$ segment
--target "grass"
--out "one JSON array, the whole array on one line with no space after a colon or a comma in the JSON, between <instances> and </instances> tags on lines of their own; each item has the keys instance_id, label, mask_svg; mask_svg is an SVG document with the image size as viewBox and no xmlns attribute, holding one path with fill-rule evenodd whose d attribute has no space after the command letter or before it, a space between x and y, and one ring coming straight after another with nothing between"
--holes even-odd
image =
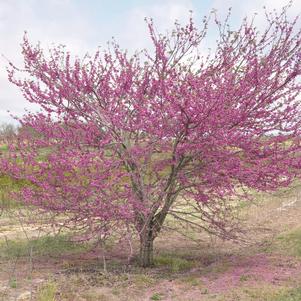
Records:
<instances>
[{"instance_id":1,"label":"grass","mask_svg":"<svg viewBox=\"0 0 301 301\"><path fill-rule=\"evenodd\" d=\"M244 274L240 276L239 281L241 282L248 281L249 280L251 276L250 275L246 275Z\"/></svg>"},{"instance_id":2,"label":"grass","mask_svg":"<svg viewBox=\"0 0 301 301\"><path fill-rule=\"evenodd\" d=\"M193 261L189 261L185 259L171 255L165 254L167 255L164 255L156 256L154 260L156 266L164 266L169 268L172 272L176 272L183 271L191 269L194 265L195 264Z\"/></svg>"},{"instance_id":3,"label":"grass","mask_svg":"<svg viewBox=\"0 0 301 301\"><path fill-rule=\"evenodd\" d=\"M0 204L1 208L10 209L16 208L21 206L21 204L14 201L9 198L9 194L12 192L18 191L19 190L23 187L29 185L29 183L25 180L17 180L10 177L4 174L0 174Z\"/></svg>"},{"instance_id":4,"label":"grass","mask_svg":"<svg viewBox=\"0 0 301 301\"><path fill-rule=\"evenodd\" d=\"M162 300L162 294L156 293L154 293L151 297L150 299L155 301L160 300Z\"/></svg>"},{"instance_id":5,"label":"grass","mask_svg":"<svg viewBox=\"0 0 301 301\"><path fill-rule=\"evenodd\" d=\"M17 288L17 282L16 277L15 279L14 277L10 279L9 282L9 287L12 288Z\"/></svg>"},{"instance_id":6,"label":"grass","mask_svg":"<svg viewBox=\"0 0 301 301\"><path fill-rule=\"evenodd\" d=\"M199 278L199 274L198 276L193 275L189 275L187 276L182 278L181 281L181 282L186 284L192 287L203 287L203 283L202 282Z\"/></svg>"},{"instance_id":7,"label":"grass","mask_svg":"<svg viewBox=\"0 0 301 301\"><path fill-rule=\"evenodd\" d=\"M299 228L278 236L277 241L278 243L276 247L283 251L285 251L286 255L288 253L295 256L301 257L301 228Z\"/></svg>"},{"instance_id":8,"label":"grass","mask_svg":"<svg viewBox=\"0 0 301 301\"><path fill-rule=\"evenodd\" d=\"M271 298L271 301L300 301L301 299L301 286L299 286L299 287L291 289L288 290L282 293L274 299L272 300Z\"/></svg>"},{"instance_id":9,"label":"grass","mask_svg":"<svg viewBox=\"0 0 301 301\"><path fill-rule=\"evenodd\" d=\"M51 154L52 150L52 148L50 147L42 147L44 148L40 148L39 151L38 156L36 158L37 161L43 161L47 160L48 155Z\"/></svg>"},{"instance_id":10,"label":"grass","mask_svg":"<svg viewBox=\"0 0 301 301\"><path fill-rule=\"evenodd\" d=\"M236 208L240 210L247 209L252 203L249 201L244 200L240 200L240 202L239 200L236 206ZM254 204L254 201L253 202Z\"/></svg>"},{"instance_id":11,"label":"grass","mask_svg":"<svg viewBox=\"0 0 301 301\"><path fill-rule=\"evenodd\" d=\"M41 287L40 287L38 291L36 300L39 301L54 301L56 300L55 295L56 297L57 287L54 281L49 281L46 283Z\"/></svg>"},{"instance_id":12,"label":"grass","mask_svg":"<svg viewBox=\"0 0 301 301\"><path fill-rule=\"evenodd\" d=\"M71 239L66 235L58 235L56 236L44 236L40 238L28 240L26 239L20 239L4 241L0 242L0 259L8 259L28 256L32 249L32 256L46 256L44 255L53 256L58 256L62 254L69 253L73 253L71 254L82 252L87 249L87 245L83 244L78 244L69 240Z\"/></svg>"},{"instance_id":13,"label":"grass","mask_svg":"<svg viewBox=\"0 0 301 301\"><path fill-rule=\"evenodd\" d=\"M85 298L84 299L86 301L112 301L112 299L111 295L108 295L104 293L94 292L88 292L80 296ZM74 300L78 300L76 299L71 299ZM83 299L79 299L82 300L84 300ZM68 300L70 300L69 298Z\"/></svg>"},{"instance_id":14,"label":"grass","mask_svg":"<svg viewBox=\"0 0 301 301\"><path fill-rule=\"evenodd\" d=\"M8 149L8 145L4 144L5 145L0 145L0 151L7 151Z\"/></svg>"},{"instance_id":15,"label":"grass","mask_svg":"<svg viewBox=\"0 0 301 301\"><path fill-rule=\"evenodd\" d=\"M259 287L251 287L253 286L247 287L238 288L229 291L222 296L218 301L232 301L236 300L245 301L301 301L301 287L294 288L280 287L275 286L270 284L268 285L264 284Z\"/></svg>"},{"instance_id":16,"label":"grass","mask_svg":"<svg viewBox=\"0 0 301 301\"><path fill-rule=\"evenodd\" d=\"M139 288L143 288L148 287L154 285L156 281L155 280L152 276L145 274L136 274L138 275L134 275L133 279L133 283Z\"/></svg>"}]
</instances>

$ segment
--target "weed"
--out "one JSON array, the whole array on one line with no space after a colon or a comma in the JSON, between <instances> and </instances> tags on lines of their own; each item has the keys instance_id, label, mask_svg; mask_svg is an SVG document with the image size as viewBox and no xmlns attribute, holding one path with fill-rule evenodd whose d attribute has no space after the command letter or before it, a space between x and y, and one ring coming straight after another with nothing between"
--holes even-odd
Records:
<instances>
[{"instance_id":1,"label":"weed","mask_svg":"<svg viewBox=\"0 0 301 301\"><path fill-rule=\"evenodd\" d=\"M154 293L151 297L150 299L155 301L160 300L162 300L162 295L158 293Z\"/></svg>"},{"instance_id":2,"label":"weed","mask_svg":"<svg viewBox=\"0 0 301 301\"><path fill-rule=\"evenodd\" d=\"M56 300L55 296L57 291L57 287L55 283L52 281L48 281L48 282L42 285L38 291L37 296L37 301L54 301Z\"/></svg>"},{"instance_id":3,"label":"weed","mask_svg":"<svg viewBox=\"0 0 301 301\"><path fill-rule=\"evenodd\" d=\"M16 278L12 278L9 280L9 284L10 288L17 288L17 282Z\"/></svg>"},{"instance_id":4,"label":"weed","mask_svg":"<svg viewBox=\"0 0 301 301\"><path fill-rule=\"evenodd\" d=\"M247 281L250 277L250 275L241 275L239 279L241 282Z\"/></svg>"}]
</instances>

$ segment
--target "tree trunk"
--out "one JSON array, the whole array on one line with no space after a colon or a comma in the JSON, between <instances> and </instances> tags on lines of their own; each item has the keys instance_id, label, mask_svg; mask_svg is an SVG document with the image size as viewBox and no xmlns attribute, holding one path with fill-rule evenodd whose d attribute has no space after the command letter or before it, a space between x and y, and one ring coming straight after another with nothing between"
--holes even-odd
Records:
<instances>
[{"instance_id":1,"label":"tree trunk","mask_svg":"<svg viewBox=\"0 0 301 301\"><path fill-rule=\"evenodd\" d=\"M154 265L153 250L153 245L154 237L151 229L147 229L144 233L140 235L140 247L139 262L141 267L150 267Z\"/></svg>"}]
</instances>

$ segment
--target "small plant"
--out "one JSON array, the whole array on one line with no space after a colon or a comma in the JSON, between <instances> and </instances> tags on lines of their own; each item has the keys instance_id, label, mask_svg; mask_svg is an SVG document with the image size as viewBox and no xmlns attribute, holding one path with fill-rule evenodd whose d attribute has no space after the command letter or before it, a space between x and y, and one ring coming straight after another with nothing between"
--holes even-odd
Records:
<instances>
[{"instance_id":1,"label":"small plant","mask_svg":"<svg viewBox=\"0 0 301 301\"><path fill-rule=\"evenodd\" d=\"M56 300L55 296L57 291L57 287L55 283L53 281L49 281L43 285L38 291L37 298L36 300L39 301L54 301Z\"/></svg>"},{"instance_id":2,"label":"small plant","mask_svg":"<svg viewBox=\"0 0 301 301\"><path fill-rule=\"evenodd\" d=\"M251 203L245 200L240 200L242 201L239 201L237 205L236 205L238 209L239 209L241 210L249 207Z\"/></svg>"},{"instance_id":3,"label":"small plant","mask_svg":"<svg viewBox=\"0 0 301 301\"><path fill-rule=\"evenodd\" d=\"M155 281L151 276L144 274L138 274L133 277L133 281L137 287L148 287L152 285Z\"/></svg>"},{"instance_id":4,"label":"small plant","mask_svg":"<svg viewBox=\"0 0 301 301\"><path fill-rule=\"evenodd\" d=\"M17 288L17 282L16 278L11 278L9 282L10 289L11 288Z\"/></svg>"},{"instance_id":5,"label":"small plant","mask_svg":"<svg viewBox=\"0 0 301 301\"><path fill-rule=\"evenodd\" d=\"M158 293L154 293L151 297L150 299L153 300L162 300L162 295Z\"/></svg>"},{"instance_id":6,"label":"small plant","mask_svg":"<svg viewBox=\"0 0 301 301\"><path fill-rule=\"evenodd\" d=\"M241 275L239 279L241 282L247 281L250 277L250 275Z\"/></svg>"}]
</instances>

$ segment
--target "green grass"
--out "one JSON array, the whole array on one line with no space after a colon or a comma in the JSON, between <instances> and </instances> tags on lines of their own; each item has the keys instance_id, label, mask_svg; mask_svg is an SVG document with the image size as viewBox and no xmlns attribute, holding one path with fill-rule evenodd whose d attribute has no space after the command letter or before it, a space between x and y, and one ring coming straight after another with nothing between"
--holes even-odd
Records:
<instances>
[{"instance_id":1,"label":"green grass","mask_svg":"<svg viewBox=\"0 0 301 301\"><path fill-rule=\"evenodd\" d=\"M54 301L56 300L55 296L57 291L57 287L55 283L51 281L49 281L43 285L38 291L37 297L36 300L39 301Z\"/></svg>"},{"instance_id":2,"label":"green grass","mask_svg":"<svg viewBox=\"0 0 301 301\"><path fill-rule=\"evenodd\" d=\"M271 284L267 285L263 284L262 286L256 287L251 286L247 287L236 288L225 293L218 301L233 301L231 300L250 301L301 301L301 287L290 288L281 286L276 286Z\"/></svg>"},{"instance_id":3,"label":"green grass","mask_svg":"<svg viewBox=\"0 0 301 301\"><path fill-rule=\"evenodd\" d=\"M62 254L71 253L69 254L79 253L87 250L87 245L83 244L80 244L70 241L70 238L66 235L59 235L55 236L44 236L40 238L30 240L24 239L20 239L4 241L0 242L0 259L9 259L13 258L29 256L30 252L32 252L32 256L46 256L44 255L53 256L58 256Z\"/></svg>"},{"instance_id":4,"label":"green grass","mask_svg":"<svg viewBox=\"0 0 301 301\"><path fill-rule=\"evenodd\" d=\"M301 286L299 286L299 287L291 289L282 293L274 299L270 301L300 301L301 299Z\"/></svg>"},{"instance_id":5,"label":"green grass","mask_svg":"<svg viewBox=\"0 0 301 301\"><path fill-rule=\"evenodd\" d=\"M301 257L301 228L299 228L282 235L281 235L277 238L278 242L279 248L287 253L287 252L291 254L296 256Z\"/></svg>"},{"instance_id":6,"label":"green grass","mask_svg":"<svg viewBox=\"0 0 301 301\"><path fill-rule=\"evenodd\" d=\"M154 293L151 297L150 299L155 301L160 300L162 300L162 295L158 293Z\"/></svg>"},{"instance_id":7,"label":"green grass","mask_svg":"<svg viewBox=\"0 0 301 301\"><path fill-rule=\"evenodd\" d=\"M38 154L38 156L36 158L37 161L46 161L49 154L51 154L52 150L53 151L51 147L42 147L44 148L40 148Z\"/></svg>"},{"instance_id":8,"label":"green grass","mask_svg":"<svg viewBox=\"0 0 301 301\"><path fill-rule=\"evenodd\" d=\"M191 269L194 265L194 263L193 261L189 261L185 259L171 255L162 255L155 257L154 260L156 266L165 266L169 268L172 272L176 272L183 271Z\"/></svg>"},{"instance_id":9,"label":"green grass","mask_svg":"<svg viewBox=\"0 0 301 301\"><path fill-rule=\"evenodd\" d=\"M9 198L9 193L14 192L19 190L23 187L27 185L29 185L28 181L22 180L16 180L4 174L0 174L0 204L1 208L10 209L16 208L21 206L21 204L14 201Z\"/></svg>"},{"instance_id":10,"label":"green grass","mask_svg":"<svg viewBox=\"0 0 301 301\"><path fill-rule=\"evenodd\" d=\"M8 149L8 145L4 144L5 145L0 145L0 151L7 151Z\"/></svg>"},{"instance_id":11,"label":"green grass","mask_svg":"<svg viewBox=\"0 0 301 301\"><path fill-rule=\"evenodd\" d=\"M17 282L16 278L11 278L9 281L9 287L12 288L17 288Z\"/></svg>"},{"instance_id":12,"label":"green grass","mask_svg":"<svg viewBox=\"0 0 301 301\"><path fill-rule=\"evenodd\" d=\"M250 275L246 275L244 274L240 276L239 281L241 282L248 281L249 280L251 276Z\"/></svg>"},{"instance_id":13,"label":"green grass","mask_svg":"<svg viewBox=\"0 0 301 301\"><path fill-rule=\"evenodd\" d=\"M192 287L202 287L203 285L202 281L200 279L199 275L195 276L197 275L189 275L185 277L183 277L181 278L181 282L186 284Z\"/></svg>"},{"instance_id":14,"label":"green grass","mask_svg":"<svg viewBox=\"0 0 301 301\"><path fill-rule=\"evenodd\" d=\"M155 280L152 276L145 274L138 274L133 276L133 282L138 288L142 288L149 287L155 284L156 281Z\"/></svg>"}]
</instances>

